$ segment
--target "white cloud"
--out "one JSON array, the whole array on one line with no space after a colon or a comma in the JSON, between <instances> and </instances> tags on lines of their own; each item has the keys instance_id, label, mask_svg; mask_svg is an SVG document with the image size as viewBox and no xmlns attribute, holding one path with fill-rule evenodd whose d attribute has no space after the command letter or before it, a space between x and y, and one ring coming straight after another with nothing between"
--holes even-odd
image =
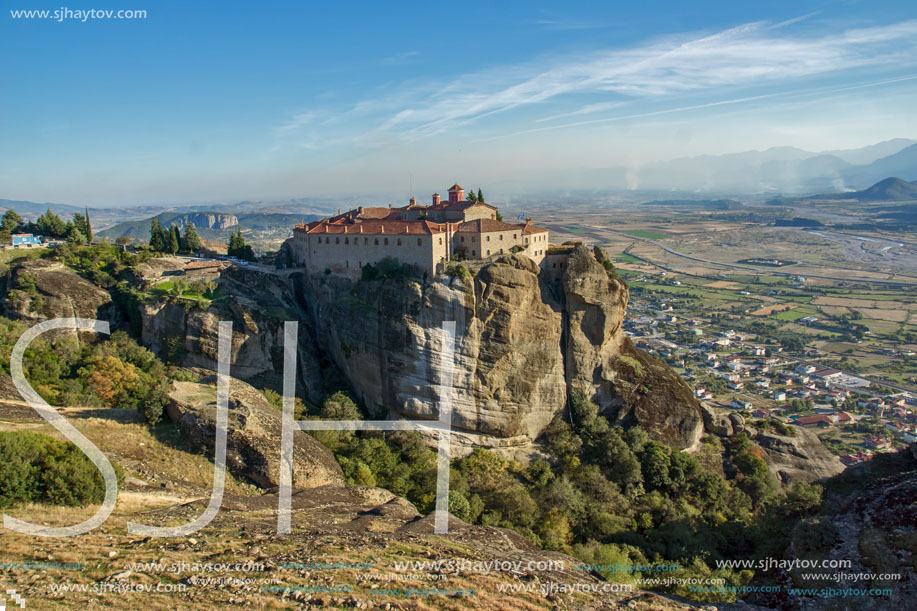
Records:
<instances>
[{"instance_id":1,"label":"white cloud","mask_svg":"<svg viewBox=\"0 0 917 611\"><path fill-rule=\"evenodd\" d=\"M747 24L708 35L675 37L631 48L601 51L582 56L564 58L544 68L544 64L511 65L477 74L465 74L434 90L414 90L410 96L400 95L397 100L380 98L364 101L357 107L360 112L394 112L369 133L377 138L379 132L399 133L409 140L435 134L493 114L574 94L609 95L613 100L651 98L744 85L778 84L865 67L888 66L903 68L917 63L917 19L897 24L847 30L818 37L781 35L775 27L763 22ZM592 113L589 105L565 114Z\"/></svg>"}]
</instances>

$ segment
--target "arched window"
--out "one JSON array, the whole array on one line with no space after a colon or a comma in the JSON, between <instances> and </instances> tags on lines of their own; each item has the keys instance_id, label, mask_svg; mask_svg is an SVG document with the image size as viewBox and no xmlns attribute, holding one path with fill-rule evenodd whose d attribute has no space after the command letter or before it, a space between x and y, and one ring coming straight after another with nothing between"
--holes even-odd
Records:
<instances>
[{"instance_id":1,"label":"arched window","mask_svg":"<svg viewBox=\"0 0 917 611\"><path fill-rule=\"evenodd\" d=\"M463 244L465 242L465 238L463 235L460 239L460 240Z\"/></svg>"},{"instance_id":2,"label":"arched window","mask_svg":"<svg viewBox=\"0 0 917 611\"><path fill-rule=\"evenodd\" d=\"M345 244L349 244L349 238L347 237L345 237Z\"/></svg>"},{"instance_id":3,"label":"arched window","mask_svg":"<svg viewBox=\"0 0 917 611\"><path fill-rule=\"evenodd\" d=\"M389 241L388 242L388 238L384 238L384 245L388 245Z\"/></svg>"},{"instance_id":4,"label":"arched window","mask_svg":"<svg viewBox=\"0 0 917 611\"><path fill-rule=\"evenodd\" d=\"M439 239L439 245L442 245L443 243L443 239L441 236Z\"/></svg>"},{"instance_id":5,"label":"arched window","mask_svg":"<svg viewBox=\"0 0 917 611\"><path fill-rule=\"evenodd\" d=\"M422 246L423 244L423 240L422 238L418 238L417 240L417 244L418 246Z\"/></svg>"},{"instance_id":6,"label":"arched window","mask_svg":"<svg viewBox=\"0 0 917 611\"><path fill-rule=\"evenodd\" d=\"M471 253L473 257L476 256L476 250L472 250Z\"/></svg>"},{"instance_id":7,"label":"arched window","mask_svg":"<svg viewBox=\"0 0 917 611\"><path fill-rule=\"evenodd\" d=\"M377 238L375 238L375 245L379 245L379 239Z\"/></svg>"},{"instance_id":8,"label":"arched window","mask_svg":"<svg viewBox=\"0 0 917 611\"><path fill-rule=\"evenodd\" d=\"M402 245L402 240L403 239L399 238L397 240L397 245L400 246Z\"/></svg>"},{"instance_id":9,"label":"arched window","mask_svg":"<svg viewBox=\"0 0 917 611\"><path fill-rule=\"evenodd\" d=\"M490 235L486 236L486 241L490 242L488 241L490 241L490 236L488 236Z\"/></svg>"}]
</instances>

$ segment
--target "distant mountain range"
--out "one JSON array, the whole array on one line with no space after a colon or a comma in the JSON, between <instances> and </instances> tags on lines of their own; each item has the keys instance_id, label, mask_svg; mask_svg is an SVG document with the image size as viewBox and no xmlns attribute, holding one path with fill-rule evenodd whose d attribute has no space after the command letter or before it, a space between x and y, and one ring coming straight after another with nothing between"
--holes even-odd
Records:
<instances>
[{"instance_id":1,"label":"distant mountain range","mask_svg":"<svg viewBox=\"0 0 917 611\"><path fill-rule=\"evenodd\" d=\"M273 236L286 235L297 222L304 221L308 222L322 217L320 215L252 212L243 212L232 214L211 211L178 213L174 212L162 212L154 217L164 226L175 225L183 232L189 223L194 223L196 231L203 239L225 241L230 233L240 229L246 234L253 232L264 233ZM144 219L122 222L97 233L98 236L113 240L123 236L139 240L149 239L152 217Z\"/></svg>"},{"instance_id":2,"label":"distant mountain range","mask_svg":"<svg viewBox=\"0 0 917 611\"><path fill-rule=\"evenodd\" d=\"M860 149L814 153L791 147L783 147L725 155L684 158L646 165L633 173L632 179L639 187L721 192L754 193L773 191L789 193L802 193L822 189L841 191L873 184L889 176L902 176L907 179L917 179L917 140L896 139Z\"/></svg>"},{"instance_id":3,"label":"distant mountain range","mask_svg":"<svg viewBox=\"0 0 917 611\"><path fill-rule=\"evenodd\" d=\"M620 191L670 193L673 199L688 199L701 193L709 199L723 199L740 195L757 195L771 193L798 195L830 191L841 192L864 188L889 176L899 176L907 180L917 179L917 140L898 138L859 148L814 152L792 147L776 147L761 151L748 151L730 154L684 157L632 167L568 168L543 173L536 181L529 177L510 178L489 186L492 194L512 196L524 200L526 196L575 193L603 193ZM660 200L670 199L656 196Z\"/></svg>"},{"instance_id":4,"label":"distant mountain range","mask_svg":"<svg viewBox=\"0 0 917 611\"><path fill-rule=\"evenodd\" d=\"M812 196L808 199L823 199L854 200L862 202L884 202L917 200L917 181L909 182L893 176L882 180L864 190L835 194L825 194Z\"/></svg>"},{"instance_id":5,"label":"distant mountain range","mask_svg":"<svg viewBox=\"0 0 917 611\"><path fill-rule=\"evenodd\" d=\"M176 223L179 216L193 214L205 214L254 215L246 218L250 224L242 223L243 228L263 228L265 222L269 222L272 215L287 215L298 220L309 217L326 216L344 204L340 201L333 204L320 204L304 199L276 201L262 201L248 200L234 203L214 204L192 204L176 206L168 206L146 205L120 208L115 207L99 208L89 207L90 217L97 235L104 235L106 230L120 224L136 221L145 226L144 230L148 235L150 219L155 216L171 219ZM28 201L0 199L0 214L7 209L13 209L28 220L34 220L48 209L67 220L75 213L84 211L84 207L70 204L50 203L39 203ZM127 229L124 235L136 232L132 229Z\"/></svg>"}]
</instances>

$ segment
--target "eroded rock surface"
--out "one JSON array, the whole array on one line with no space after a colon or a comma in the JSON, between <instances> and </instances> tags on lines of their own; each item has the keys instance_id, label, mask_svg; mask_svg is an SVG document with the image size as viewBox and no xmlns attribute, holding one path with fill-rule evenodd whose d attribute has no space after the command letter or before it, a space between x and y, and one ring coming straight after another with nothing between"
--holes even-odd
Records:
<instances>
[{"instance_id":1,"label":"eroded rock surface","mask_svg":"<svg viewBox=\"0 0 917 611\"><path fill-rule=\"evenodd\" d=\"M227 467L263 488L280 486L281 413L256 390L243 382L233 379L230 388L227 446ZM167 408L168 416L182 428L194 444L199 444L213 453L216 427L216 376L198 382L174 382L170 395L171 403ZM310 435L297 430L294 434L293 485L298 488L310 488L326 485L344 485L345 480L339 465L330 452Z\"/></svg>"}]
</instances>

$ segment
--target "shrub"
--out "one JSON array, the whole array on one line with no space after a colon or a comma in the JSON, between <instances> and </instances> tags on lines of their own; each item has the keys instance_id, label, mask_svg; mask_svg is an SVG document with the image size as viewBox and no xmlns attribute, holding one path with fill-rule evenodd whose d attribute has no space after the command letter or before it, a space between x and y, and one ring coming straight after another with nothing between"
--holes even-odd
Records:
<instances>
[{"instance_id":1,"label":"shrub","mask_svg":"<svg viewBox=\"0 0 917 611\"><path fill-rule=\"evenodd\" d=\"M455 277L471 277L472 275L471 271L467 267L460 263L450 263L445 269L445 273L450 276Z\"/></svg>"},{"instance_id":2,"label":"shrub","mask_svg":"<svg viewBox=\"0 0 917 611\"><path fill-rule=\"evenodd\" d=\"M105 493L104 480L94 464L74 445L43 434L28 432L0 432L0 507L9 507L28 502L73 506L82 506L102 502ZM120 484L123 477L121 466L115 463L114 467Z\"/></svg>"}]
</instances>

